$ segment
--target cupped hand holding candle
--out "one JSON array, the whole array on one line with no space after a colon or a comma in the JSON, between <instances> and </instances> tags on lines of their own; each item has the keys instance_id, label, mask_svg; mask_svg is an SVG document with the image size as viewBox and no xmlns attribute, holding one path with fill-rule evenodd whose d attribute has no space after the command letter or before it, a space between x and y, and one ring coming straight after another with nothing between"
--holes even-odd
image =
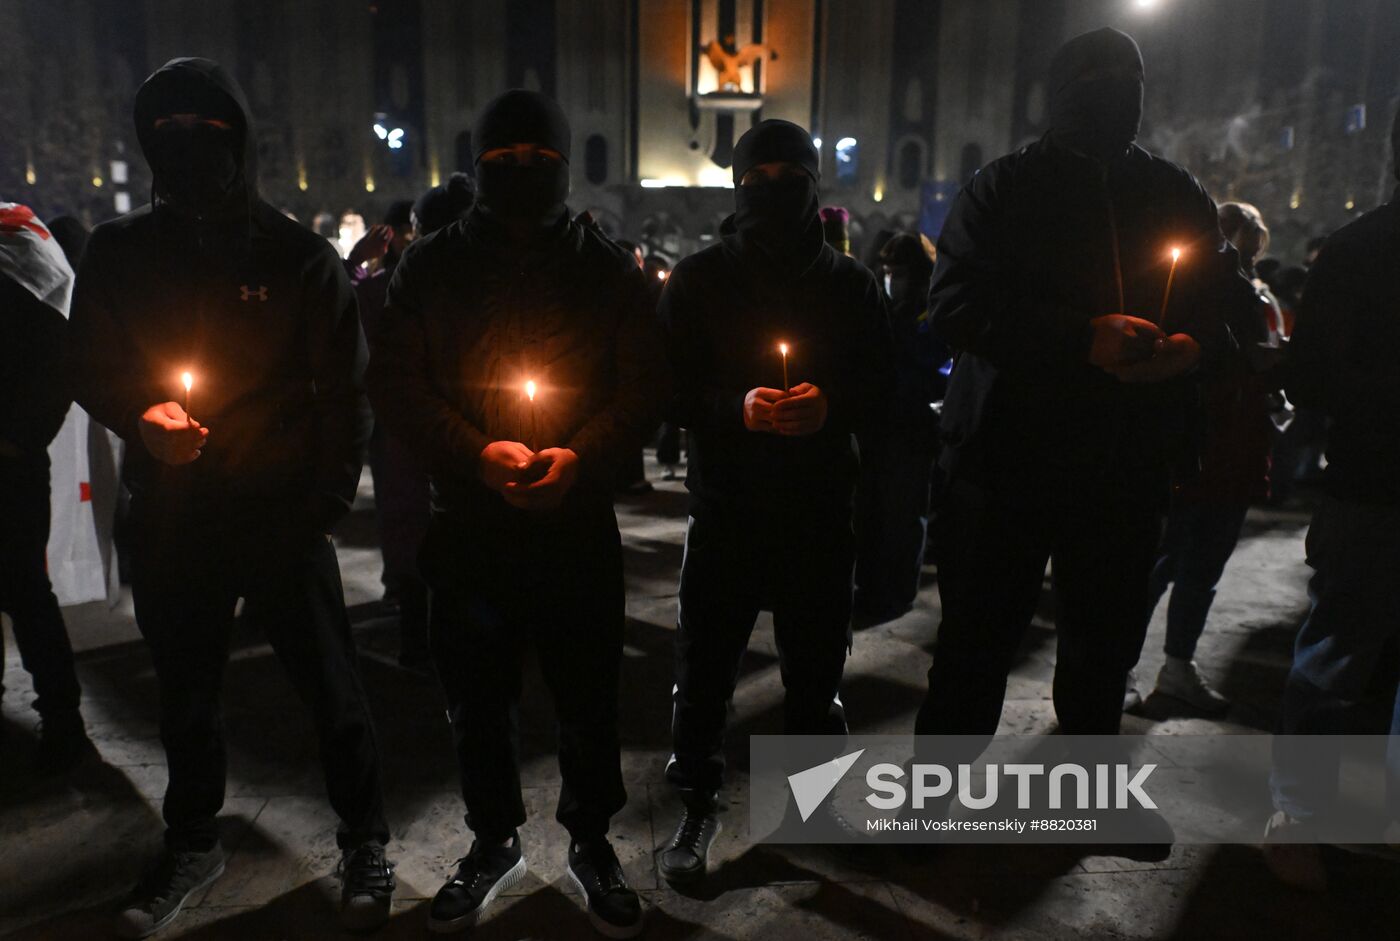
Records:
<instances>
[{"instance_id":1,"label":"cupped hand holding candle","mask_svg":"<svg viewBox=\"0 0 1400 941\"><path fill-rule=\"evenodd\" d=\"M193 419L179 403L171 401L153 405L144 412L138 422L138 429L143 443L152 456L166 464L181 465L190 463L198 458L210 432Z\"/></svg>"},{"instance_id":2,"label":"cupped hand holding candle","mask_svg":"<svg viewBox=\"0 0 1400 941\"><path fill-rule=\"evenodd\" d=\"M785 398L786 391L764 387L757 387L746 393L742 409L743 421L746 429L757 432L771 432L775 431L773 423L774 408L778 402Z\"/></svg>"},{"instance_id":3,"label":"cupped hand holding candle","mask_svg":"<svg viewBox=\"0 0 1400 941\"><path fill-rule=\"evenodd\" d=\"M1090 319L1091 338L1087 362L1104 369L1113 369L1147 360L1153 356L1155 343L1165 337L1164 333L1157 325L1145 319L1123 314L1110 314Z\"/></svg>"},{"instance_id":4,"label":"cupped hand holding candle","mask_svg":"<svg viewBox=\"0 0 1400 941\"><path fill-rule=\"evenodd\" d=\"M529 448L520 442L510 441L496 441L486 446L479 455L478 473L483 483L491 489L504 494L508 485L517 482L528 465L533 455Z\"/></svg>"},{"instance_id":5,"label":"cupped hand holding candle","mask_svg":"<svg viewBox=\"0 0 1400 941\"><path fill-rule=\"evenodd\" d=\"M775 404L773 412L773 429L779 434L787 436L803 436L816 433L824 426L828 413L828 398L820 388L808 382L804 382L790 390L790 394Z\"/></svg>"}]
</instances>

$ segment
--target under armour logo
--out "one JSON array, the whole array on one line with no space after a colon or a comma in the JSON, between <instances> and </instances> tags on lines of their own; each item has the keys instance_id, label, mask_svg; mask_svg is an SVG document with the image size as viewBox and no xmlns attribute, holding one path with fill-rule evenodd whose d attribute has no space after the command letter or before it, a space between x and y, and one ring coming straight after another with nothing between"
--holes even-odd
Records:
<instances>
[{"instance_id":1,"label":"under armour logo","mask_svg":"<svg viewBox=\"0 0 1400 941\"><path fill-rule=\"evenodd\" d=\"M241 300L246 302L255 297L261 302L266 302L268 299L268 287L264 285L259 286L255 292L247 285L240 286Z\"/></svg>"}]
</instances>

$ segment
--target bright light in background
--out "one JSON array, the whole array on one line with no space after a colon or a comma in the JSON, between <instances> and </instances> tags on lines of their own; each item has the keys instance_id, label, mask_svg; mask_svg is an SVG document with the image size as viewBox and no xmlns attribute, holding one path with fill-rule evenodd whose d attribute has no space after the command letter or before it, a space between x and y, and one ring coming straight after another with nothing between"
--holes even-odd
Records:
<instances>
[{"instance_id":1,"label":"bright light in background","mask_svg":"<svg viewBox=\"0 0 1400 941\"><path fill-rule=\"evenodd\" d=\"M373 130L377 137L382 140L386 139L388 135L388 131L382 124L376 123L373 126Z\"/></svg>"},{"instance_id":2,"label":"bright light in background","mask_svg":"<svg viewBox=\"0 0 1400 941\"><path fill-rule=\"evenodd\" d=\"M730 188L734 187L732 170L710 165L701 169L698 174L698 185L705 187L725 187Z\"/></svg>"},{"instance_id":3,"label":"bright light in background","mask_svg":"<svg viewBox=\"0 0 1400 941\"><path fill-rule=\"evenodd\" d=\"M32 163L26 165L25 177L26 183L31 186L36 184L37 180L37 175L34 167Z\"/></svg>"},{"instance_id":4,"label":"bright light in background","mask_svg":"<svg viewBox=\"0 0 1400 941\"><path fill-rule=\"evenodd\" d=\"M884 197L884 191L883 186L878 184L874 189L872 196L873 200L878 203L882 201Z\"/></svg>"},{"instance_id":5,"label":"bright light in background","mask_svg":"<svg viewBox=\"0 0 1400 941\"><path fill-rule=\"evenodd\" d=\"M1148 11L1154 9L1159 6L1159 0L1133 0L1133 6L1140 11Z\"/></svg>"},{"instance_id":6,"label":"bright light in background","mask_svg":"<svg viewBox=\"0 0 1400 941\"><path fill-rule=\"evenodd\" d=\"M104 182L101 176L95 175L94 176L91 181L93 186L96 188L102 187Z\"/></svg>"},{"instance_id":7,"label":"bright light in background","mask_svg":"<svg viewBox=\"0 0 1400 941\"><path fill-rule=\"evenodd\" d=\"M835 146L836 178L838 183L851 184L856 182L858 170L858 141L852 137L843 137L838 140Z\"/></svg>"},{"instance_id":8,"label":"bright light in background","mask_svg":"<svg viewBox=\"0 0 1400 941\"><path fill-rule=\"evenodd\" d=\"M640 185L644 188L653 189L671 187L683 187L689 185L686 181L678 178L670 177L671 178L659 179L645 178L640 181Z\"/></svg>"},{"instance_id":9,"label":"bright light in background","mask_svg":"<svg viewBox=\"0 0 1400 941\"><path fill-rule=\"evenodd\" d=\"M367 176L365 180L365 188L366 192L373 193L375 190L375 183L372 177Z\"/></svg>"},{"instance_id":10,"label":"bright light in background","mask_svg":"<svg viewBox=\"0 0 1400 941\"><path fill-rule=\"evenodd\" d=\"M822 146L822 139L819 137L813 137L813 143L816 149L820 150Z\"/></svg>"}]
</instances>

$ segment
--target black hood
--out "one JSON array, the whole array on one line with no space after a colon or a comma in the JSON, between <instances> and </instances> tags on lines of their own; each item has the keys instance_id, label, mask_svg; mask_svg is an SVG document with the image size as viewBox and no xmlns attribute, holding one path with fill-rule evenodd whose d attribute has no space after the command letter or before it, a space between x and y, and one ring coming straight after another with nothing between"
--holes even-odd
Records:
<instances>
[{"instance_id":1,"label":"black hood","mask_svg":"<svg viewBox=\"0 0 1400 941\"><path fill-rule=\"evenodd\" d=\"M1051 62L1048 79L1048 94L1051 136L1073 149L1102 160L1122 154L1137 137L1142 115L1144 76L1143 60L1137 43L1127 34L1111 28L1102 28L1070 39L1056 53Z\"/></svg>"},{"instance_id":2,"label":"black hood","mask_svg":"<svg viewBox=\"0 0 1400 941\"><path fill-rule=\"evenodd\" d=\"M258 200L256 141L251 113L243 90L228 72L212 60L196 57L183 57L170 60L143 83L135 96L134 115L137 137L153 176L153 188L157 196L162 192L163 156L153 124L158 117L183 110L226 117L232 125L232 147L238 174L235 185L239 197L233 201L238 205L250 207Z\"/></svg>"}]
</instances>

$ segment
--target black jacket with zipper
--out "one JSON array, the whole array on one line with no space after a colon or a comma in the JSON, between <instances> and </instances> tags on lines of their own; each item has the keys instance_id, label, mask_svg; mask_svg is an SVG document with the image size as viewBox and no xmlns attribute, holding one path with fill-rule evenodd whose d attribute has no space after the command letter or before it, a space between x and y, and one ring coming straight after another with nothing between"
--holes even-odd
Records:
<instances>
[{"instance_id":1,"label":"black jacket with zipper","mask_svg":"<svg viewBox=\"0 0 1400 941\"><path fill-rule=\"evenodd\" d=\"M181 81L206 84L227 96L243 116L241 153L247 205L213 219L190 219L159 200L95 229L78 272L71 319L76 400L96 419L129 442L124 476L136 499L177 501L199 514L266 514L326 531L351 508L372 423L363 386L366 351L353 291L335 251L326 240L289 219L257 197L254 135L242 91L222 69L205 59L175 59L156 74L177 71ZM140 442L139 416L154 403L182 400L181 372L194 374L189 412L210 431L200 459L176 468L157 461ZM149 99L150 80L136 97L136 128L145 150L160 104Z\"/></svg>"},{"instance_id":2,"label":"black jacket with zipper","mask_svg":"<svg viewBox=\"0 0 1400 941\"><path fill-rule=\"evenodd\" d=\"M1165 468L1190 448L1196 382L1191 375L1155 384L1127 384L1088 363L1092 318L1119 312L1158 322L1168 334L1187 333L1202 345L1204 369L1235 346L1239 312L1252 310L1252 287L1239 273L1236 253L1220 235L1215 204L1190 173L1135 146L1105 165L1069 150L1048 136L981 169L955 199L938 241L938 256L930 296L933 330L959 353L942 409L943 465L954 478L1017 481L1062 471L1073 477ZM1182 249L1164 319L1161 315L1174 245Z\"/></svg>"},{"instance_id":3,"label":"black jacket with zipper","mask_svg":"<svg viewBox=\"0 0 1400 941\"><path fill-rule=\"evenodd\" d=\"M377 417L431 470L435 511L468 525L469 536L532 531L612 518L611 485L617 464L654 428L669 389L669 374L645 281L633 258L600 233L565 216L523 250L511 246L500 226L483 209L411 245L393 272L380 325L372 334L368 382ZM515 509L479 480L479 455L486 445L497 440L520 440L533 450L566 446L580 457L580 478L559 511L541 514ZM537 384L533 405L523 391L528 380Z\"/></svg>"}]
</instances>

